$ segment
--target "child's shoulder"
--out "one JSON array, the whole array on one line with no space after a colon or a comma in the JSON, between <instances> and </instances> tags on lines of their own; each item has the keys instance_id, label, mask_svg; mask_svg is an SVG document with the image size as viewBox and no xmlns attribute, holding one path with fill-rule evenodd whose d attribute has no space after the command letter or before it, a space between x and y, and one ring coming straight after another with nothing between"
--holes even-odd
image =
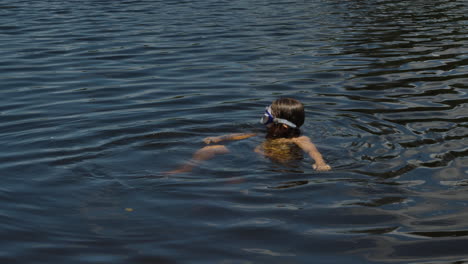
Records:
<instances>
[{"instance_id":1,"label":"child's shoulder","mask_svg":"<svg viewBox=\"0 0 468 264\"><path fill-rule=\"evenodd\" d=\"M306 136L298 136L300 137L291 138L290 140L295 143L299 143L310 142L310 138Z\"/></svg>"},{"instance_id":2,"label":"child's shoulder","mask_svg":"<svg viewBox=\"0 0 468 264\"><path fill-rule=\"evenodd\" d=\"M273 142L280 143L287 143L304 144L304 143L306 144L311 142L310 138L306 136L298 136L300 137L288 138L283 138L273 139Z\"/></svg>"}]
</instances>

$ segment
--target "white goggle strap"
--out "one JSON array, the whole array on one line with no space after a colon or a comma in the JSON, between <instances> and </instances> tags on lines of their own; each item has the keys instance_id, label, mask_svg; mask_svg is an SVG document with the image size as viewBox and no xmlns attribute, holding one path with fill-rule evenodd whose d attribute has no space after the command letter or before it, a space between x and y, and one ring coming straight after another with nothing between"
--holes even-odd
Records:
<instances>
[{"instance_id":1,"label":"white goggle strap","mask_svg":"<svg viewBox=\"0 0 468 264\"><path fill-rule=\"evenodd\" d=\"M276 123L279 123L287 125L293 128L294 128L298 127L293 123L285 119L276 118L275 117L273 121Z\"/></svg>"}]
</instances>

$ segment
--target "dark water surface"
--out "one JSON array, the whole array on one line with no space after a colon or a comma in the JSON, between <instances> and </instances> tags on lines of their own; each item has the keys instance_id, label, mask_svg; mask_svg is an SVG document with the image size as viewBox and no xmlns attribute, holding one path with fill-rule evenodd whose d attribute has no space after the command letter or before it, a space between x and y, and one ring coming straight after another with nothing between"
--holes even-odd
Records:
<instances>
[{"instance_id":1,"label":"dark water surface","mask_svg":"<svg viewBox=\"0 0 468 264\"><path fill-rule=\"evenodd\" d=\"M4 0L0 2L0 263L412 263L468 263L468 110L468 9L466 0L260 1L151 1L22 1ZM203 146L203 137L262 130L258 122L265 106L278 97L296 97L306 104L307 119L302 131L314 141L334 170L327 172L314 172L309 157L292 164L279 164L255 154L252 150L264 140L260 137L227 144L232 153L214 158L189 173L167 177L161 174L189 160L193 152Z\"/></svg>"}]
</instances>

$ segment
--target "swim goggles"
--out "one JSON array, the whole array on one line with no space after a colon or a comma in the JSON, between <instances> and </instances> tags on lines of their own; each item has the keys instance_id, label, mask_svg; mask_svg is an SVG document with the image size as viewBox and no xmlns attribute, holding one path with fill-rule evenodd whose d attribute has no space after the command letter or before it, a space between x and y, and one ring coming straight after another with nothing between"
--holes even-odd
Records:
<instances>
[{"instance_id":1,"label":"swim goggles","mask_svg":"<svg viewBox=\"0 0 468 264\"><path fill-rule=\"evenodd\" d=\"M266 106L265 112L260 121L262 124L267 125L271 123L275 123L275 124L279 123L284 124L290 127L294 128L298 127L295 124L285 119L277 118L276 118L271 114L272 110L271 109L271 105L267 107Z\"/></svg>"}]
</instances>

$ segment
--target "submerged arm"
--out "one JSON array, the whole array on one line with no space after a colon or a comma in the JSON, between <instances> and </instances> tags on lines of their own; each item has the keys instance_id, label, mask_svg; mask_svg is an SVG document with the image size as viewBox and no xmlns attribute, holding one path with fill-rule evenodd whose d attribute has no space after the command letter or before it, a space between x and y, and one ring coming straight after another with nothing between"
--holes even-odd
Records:
<instances>
[{"instance_id":1,"label":"submerged arm","mask_svg":"<svg viewBox=\"0 0 468 264\"><path fill-rule=\"evenodd\" d=\"M256 134L252 133L238 133L236 134L232 134L215 137L208 137L203 140L206 144L215 143L222 142L220 141L235 140L240 140L256 136Z\"/></svg>"},{"instance_id":2,"label":"submerged arm","mask_svg":"<svg viewBox=\"0 0 468 264\"><path fill-rule=\"evenodd\" d=\"M304 151L309 154L310 157L315 160L315 164L313 166L314 169L321 171L327 171L331 169L331 168L324 160L321 154L316 147L307 136L302 136L297 138L293 139L294 143L295 143Z\"/></svg>"},{"instance_id":3,"label":"submerged arm","mask_svg":"<svg viewBox=\"0 0 468 264\"><path fill-rule=\"evenodd\" d=\"M177 169L164 173L169 175L174 174L182 173L191 171L195 167L204 161L211 159L217 155L224 154L228 153L229 151L225 146L221 145L209 145L211 146L206 146L200 149L194 153L192 159ZM221 141L230 140L239 140L244 139L255 136L256 134L251 133L249 134L233 134L215 137L208 137L204 139L205 144L216 143Z\"/></svg>"},{"instance_id":4,"label":"submerged arm","mask_svg":"<svg viewBox=\"0 0 468 264\"><path fill-rule=\"evenodd\" d=\"M177 169L164 173L170 175L175 174L182 173L191 171L194 167L198 166L201 162L211 159L215 156L217 155L224 154L228 153L229 151L225 146L221 145L214 145L210 146L206 146L194 153L192 159L188 162Z\"/></svg>"}]
</instances>

